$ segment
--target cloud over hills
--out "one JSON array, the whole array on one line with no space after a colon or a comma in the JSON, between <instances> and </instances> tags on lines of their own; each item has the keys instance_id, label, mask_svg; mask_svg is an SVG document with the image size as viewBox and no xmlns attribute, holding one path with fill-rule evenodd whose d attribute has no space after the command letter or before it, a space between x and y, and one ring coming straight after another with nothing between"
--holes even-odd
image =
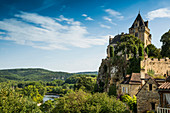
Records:
<instances>
[{"instance_id":1,"label":"cloud over hills","mask_svg":"<svg viewBox=\"0 0 170 113\"><path fill-rule=\"evenodd\" d=\"M104 38L99 36L98 37L90 36L89 32L88 32L86 27L82 26L81 22L80 21L76 21L72 18L67 18L62 15L57 18L55 18L44 16L39 15L35 13L30 13L22 12L19 14L15 14L15 18L5 19L1 21L0 22L0 29L2 30L0 34L0 40L9 40L13 41L18 44L31 46L35 48L38 48L48 50L60 49L64 50L68 50L71 46L75 47L84 48L88 48L95 45L102 45L106 43L108 41Z\"/></svg>"}]
</instances>

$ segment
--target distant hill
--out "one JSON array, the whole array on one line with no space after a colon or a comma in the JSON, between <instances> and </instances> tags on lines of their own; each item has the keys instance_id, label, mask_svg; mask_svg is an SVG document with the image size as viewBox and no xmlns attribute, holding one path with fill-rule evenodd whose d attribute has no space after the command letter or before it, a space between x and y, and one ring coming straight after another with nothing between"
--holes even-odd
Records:
<instances>
[{"instance_id":1,"label":"distant hill","mask_svg":"<svg viewBox=\"0 0 170 113\"><path fill-rule=\"evenodd\" d=\"M98 74L98 72L96 71L92 71L94 72L78 72L75 74L88 74L89 75Z\"/></svg>"},{"instance_id":2,"label":"distant hill","mask_svg":"<svg viewBox=\"0 0 170 113\"><path fill-rule=\"evenodd\" d=\"M9 80L28 81L40 81L38 80L47 81L51 81L57 79L65 80L69 77L76 74L97 74L97 72L83 72L75 73L59 72L49 71L49 70L38 68L29 68L27 69L10 69L0 70L0 82L6 81Z\"/></svg>"},{"instance_id":3,"label":"distant hill","mask_svg":"<svg viewBox=\"0 0 170 113\"><path fill-rule=\"evenodd\" d=\"M55 72L43 69L37 68L30 68L26 69L10 69L0 70L0 82L8 80L17 80L32 81L36 81L40 80L45 81L50 81L56 79L61 79L65 80L66 79L70 76L74 74L70 73L64 72Z\"/></svg>"}]
</instances>

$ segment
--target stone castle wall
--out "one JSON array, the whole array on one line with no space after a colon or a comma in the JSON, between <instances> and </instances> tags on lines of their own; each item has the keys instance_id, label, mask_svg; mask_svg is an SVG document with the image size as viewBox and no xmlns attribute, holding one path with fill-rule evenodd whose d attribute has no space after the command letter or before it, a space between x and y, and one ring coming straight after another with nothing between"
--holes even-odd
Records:
<instances>
[{"instance_id":1,"label":"stone castle wall","mask_svg":"<svg viewBox=\"0 0 170 113\"><path fill-rule=\"evenodd\" d=\"M144 68L145 69L145 73L147 73L148 70L154 70L156 76L157 75L163 75L169 73L170 75L170 59L168 58L163 59L153 58L154 59L150 58L147 58L142 61L141 62L141 68Z\"/></svg>"}]
</instances>

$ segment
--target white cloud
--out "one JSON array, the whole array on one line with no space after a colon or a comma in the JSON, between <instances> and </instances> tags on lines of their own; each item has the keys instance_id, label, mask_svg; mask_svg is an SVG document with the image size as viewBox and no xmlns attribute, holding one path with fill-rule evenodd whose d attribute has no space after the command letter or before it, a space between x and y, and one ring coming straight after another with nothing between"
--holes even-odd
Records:
<instances>
[{"instance_id":1,"label":"white cloud","mask_svg":"<svg viewBox=\"0 0 170 113\"><path fill-rule=\"evenodd\" d=\"M84 20L94 20L90 17L88 17Z\"/></svg>"},{"instance_id":2,"label":"white cloud","mask_svg":"<svg viewBox=\"0 0 170 113\"><path fill-rule=\"evenodd\" d=\"M0 35L0 39L3 40L9 40L13 41L18 44L26 45L31 46L35 48L37 48L49 50L60 49L64 50L68 50L71 46L83 48L88 48L94 45L102 45L108 42L105 38L99 36L93 37L95 36L90 36L89 31L88 33L87 28L81 25L81 22L75 20L71 18L71 19L66 18L62 15L58 18L54 18L43 16L33 13L20 12L22 13L20 14L15 15L15 18L7 19L0 21L0 29L6 32L0 33L5 35Z\"/></svg>"},{"instance_id":3,"label":"white cloud","mask_svg":"<svg viewBox=\"0 0 170 113\"><path fill-rule=\"evenodd\" d=\"M82 16L86 17L85 20L89 20L90 21L94 20L94 19L90 17L86 14L82 14Z\"/></svg>"},{"instance_id":4,"label":"white cloud","mask_svg":"<svg viewBox=\"0 0 170 113\"><path fill-rule=\"evenodd\" d=\"M107 29L111 29L111 27L103 24L100 24L100 27L107 28Z\"/></svg>"},{"instance_id":5,"label":"white cloud","mask_svg":"<svg viewBox=\"0 0 170 113\"><path fill-rule=\"evenodd\" d=\"M0 32L0 36L1 35L5 34L5 32Z\"/></svg>"},{"instance_id":6,"label":"white cloud","mask_svg":"<svg viewBox=\"0 0 170 113\"><path fill-rule=\"evenodd\" d=\"M109 22L114 25L118 25L117 24L112 22L112 19L106 16L104 16L103 19Z\"/></svg>"},{"instance_id":7,"label":"white cloud","mask_svg":"<svg viewBox=\"0 0 170 113\"><path fill-rule=\"evenodd\" d=\"M87 15L86 14L82 14L82 16L87 17Z\"/></svg>"},{"instance_id":8,"label":"white cloud","mask_svg":"<svg viewBox=\"0 0 170 113\"><path fill-rule=\"evenodd\" d=\"M112 19L108 17L104 16L103 19L108 21L111 22L112 22Z\"/></svg>"},{"instance_id":9,"label":"white cloud","mask_svg":"<svg viewBox=\"0 0 170 113\"><path fill-rule=\"evenodd\" d=\"M105 13L106 12L111 16L115 17L119 19L123 19L124 18L121 13L116 11L112 9L105 9Z\"/></svg>"},{"instance_id":10,"label":"white cloud","mask_svg":"<svg viewBox=\"0 0 170 113\"><path fill-rule=\"evenodd\" d=\"M161 9L154 10L147 13L147 18L150 20L152 20L156 18L166 18L164 17L170 18L170 9L166 8L159 8Z\"/></svg>"}]
</instances>

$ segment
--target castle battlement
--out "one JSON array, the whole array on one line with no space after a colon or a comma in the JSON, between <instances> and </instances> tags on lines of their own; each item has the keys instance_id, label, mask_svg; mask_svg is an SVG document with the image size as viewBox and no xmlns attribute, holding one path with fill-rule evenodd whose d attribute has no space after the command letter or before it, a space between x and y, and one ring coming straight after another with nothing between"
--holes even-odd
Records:
<instances>
[{"instance_id":1,"label":"castle battlement","mask_svg":"<svg viewBox=\"0 0 170 113\"><path fill-rule=\"evenodd\" d=\"M166 58L158 59L160 58L146 58L145 60L152 62L170 62L170 60L167 56Z\"/></svg>"},{"instance_id":2,"label":"castle battlement","mask_svg":"<svg viewBox=\"0 0 170 113\"><path fill-rule=\"evenodd\" d=\"M147 73L148 70L152 70L156 73L154 74L161 75L162 75L170 73L170 59L168 58L164 58L160 59L156 58L147 58L142 61L141 62L141 68L145 69L145 73Z\"/></svg>"}]
</instances>

